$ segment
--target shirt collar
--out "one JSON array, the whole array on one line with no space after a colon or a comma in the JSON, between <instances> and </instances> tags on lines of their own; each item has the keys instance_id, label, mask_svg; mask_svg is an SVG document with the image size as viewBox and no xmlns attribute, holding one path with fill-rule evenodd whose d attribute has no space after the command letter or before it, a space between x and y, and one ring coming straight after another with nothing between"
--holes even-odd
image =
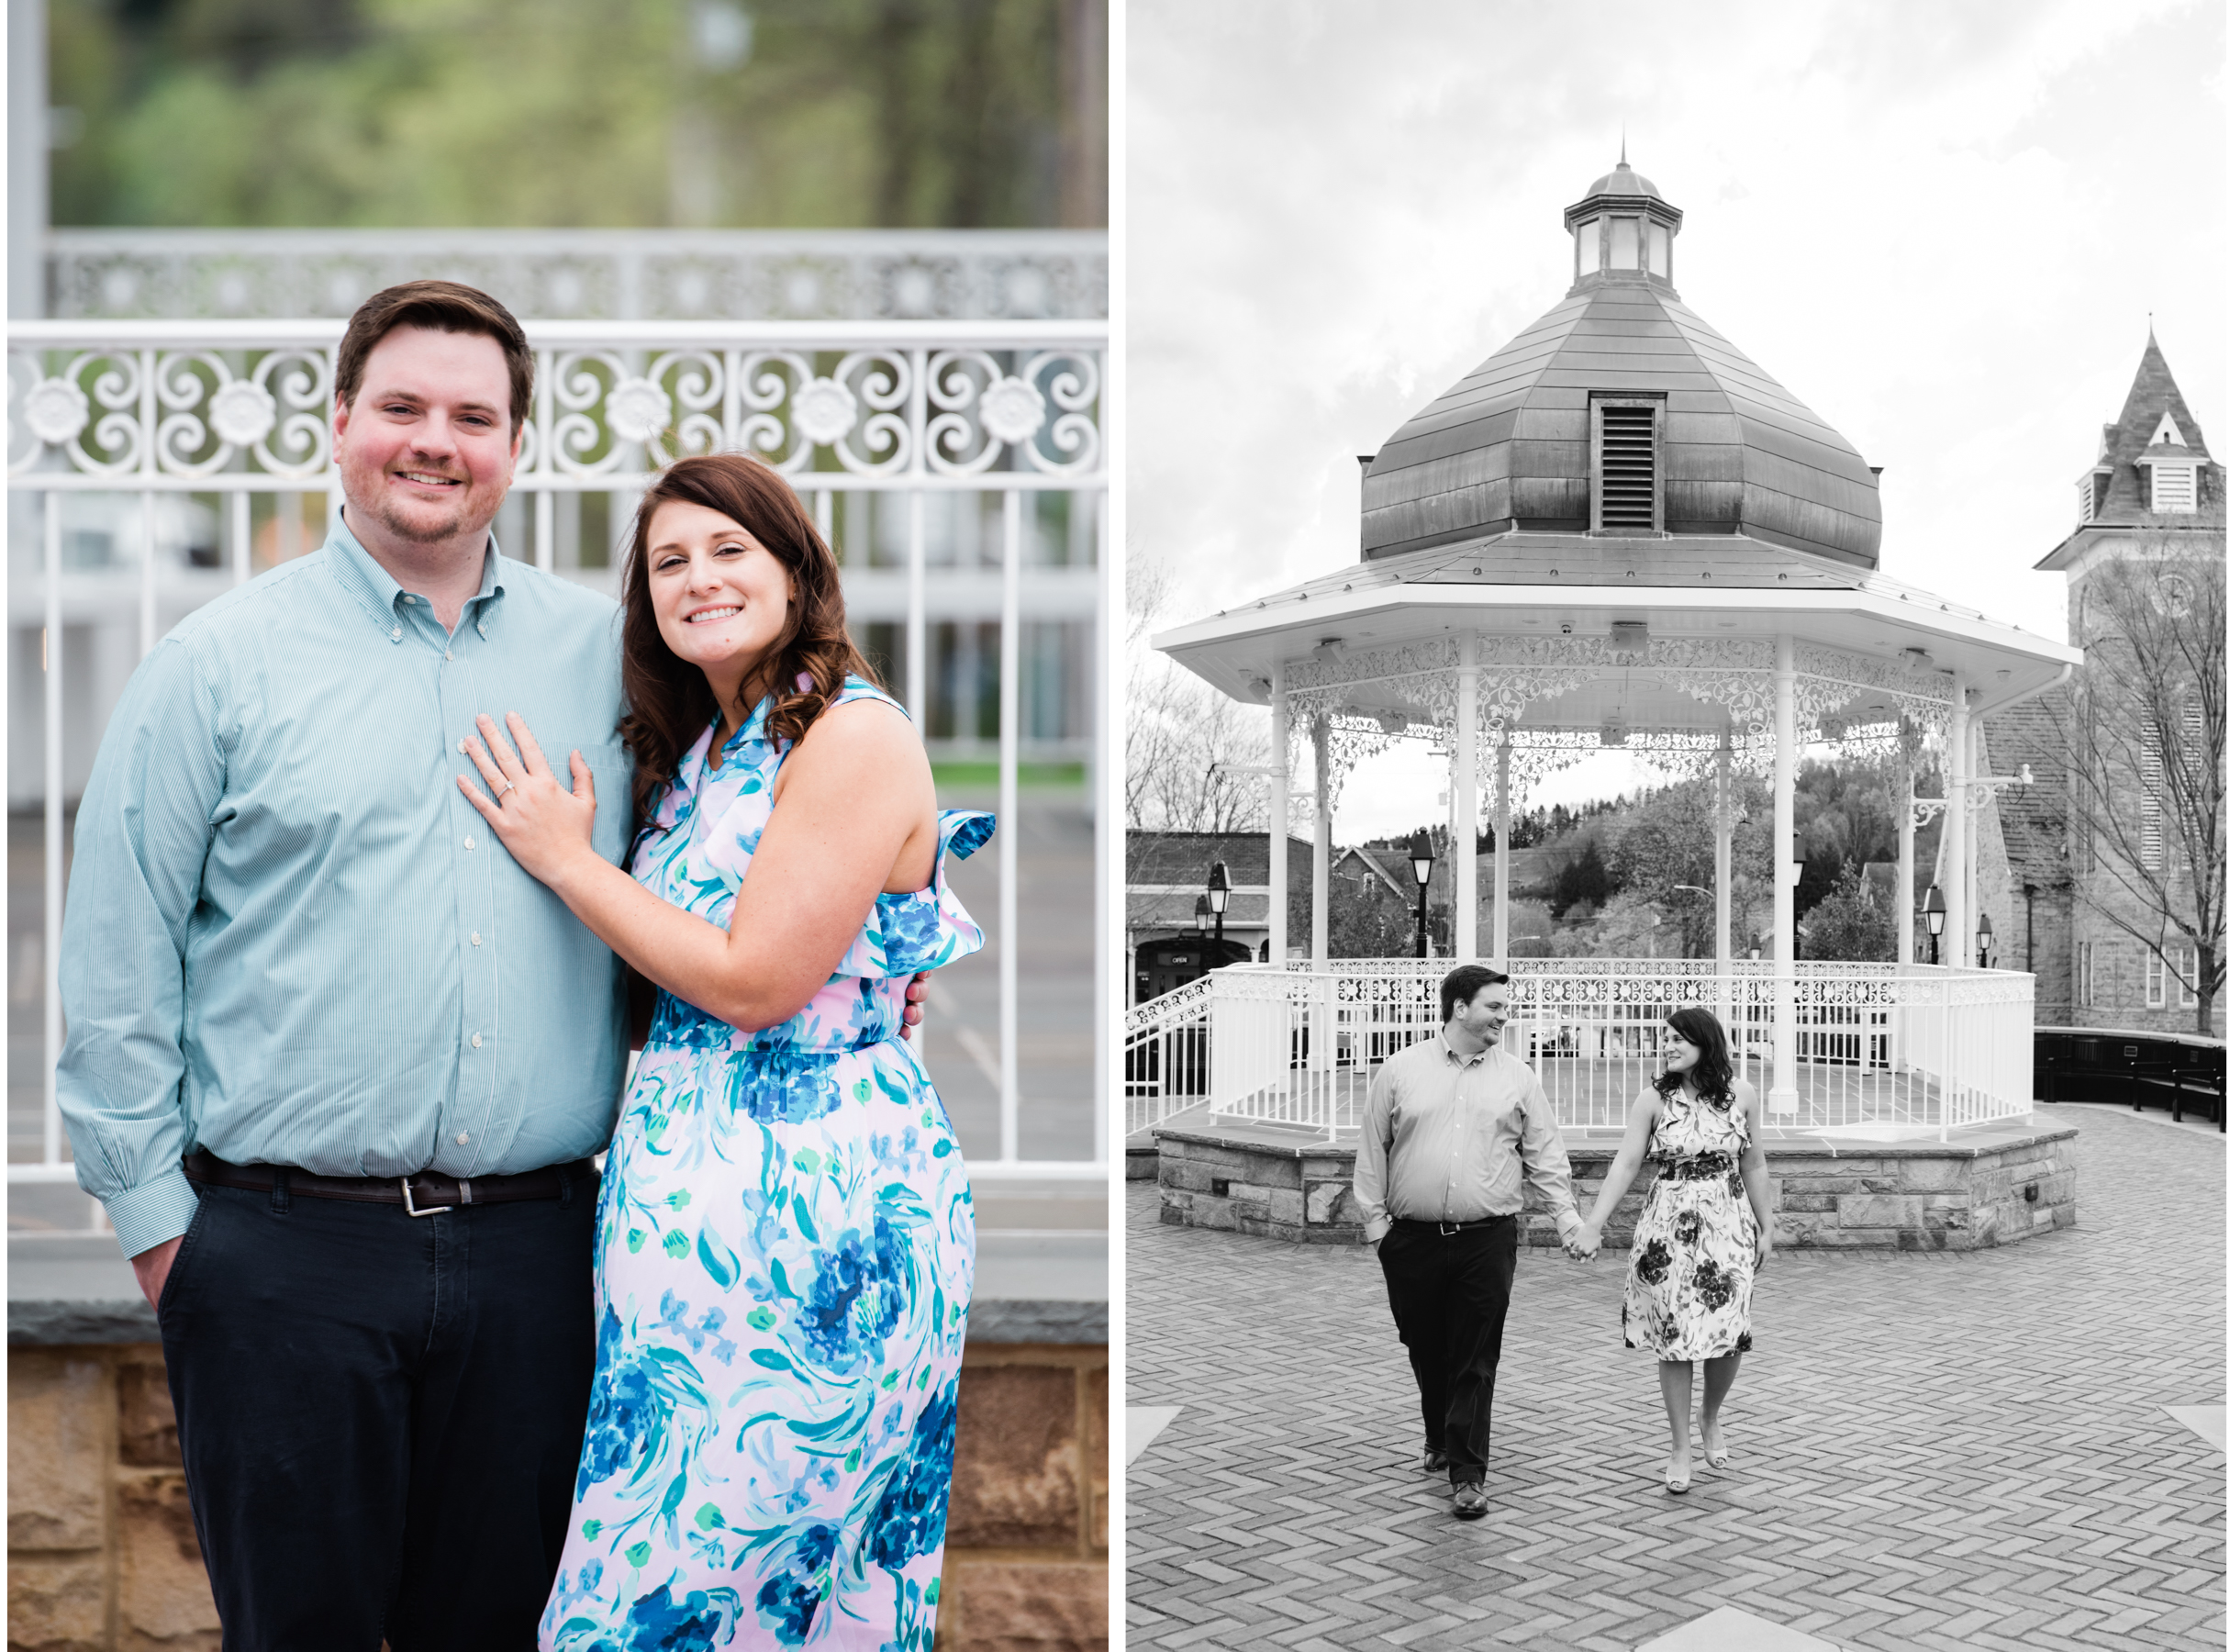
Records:
<instances>
[{"instance_id":1,"label":"shirt collar","mask_svg":"<svg viewBox=\"0 0 2230 1652\"><path fill-rule=\"evenodd\" d=\"M1499 1045L1488 1044L1475 1055L1466 1058L1452 1045L1444 1028L1433 1035L1439 1044L1444 1059L1459 1066L1476 1066L1484 1062Z\"/></svg>"},{"instance_id":2,"label":"shirt collar","mask_svg":"<svg viewBox=\"0 0 2230 1652\"><path fill-rule=\"evenodd\" d=\"M329 561L343 587L363 601L385 628L404 593L402 587L366 549L346 525L345 511L337 514L325 543ZM482 576L478 591L463 606L468 616L476 606L492 601L504 594L504 560L491 530L484 556ZM485 623L485 613L477 622Z\"/></svg>"}]
</instances>

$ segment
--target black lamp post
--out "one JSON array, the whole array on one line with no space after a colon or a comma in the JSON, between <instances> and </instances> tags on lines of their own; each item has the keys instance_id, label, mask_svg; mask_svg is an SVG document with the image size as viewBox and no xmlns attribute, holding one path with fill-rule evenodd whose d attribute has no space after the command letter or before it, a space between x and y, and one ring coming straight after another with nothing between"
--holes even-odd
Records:
<instances>
[{"instance_id":1,"label":"black lamp post","mask_svg":"<svg viewBox=\"0 0 2230 1652\"><path fill-rule=\"evenodd\" d=\"M1412 834L1409 846L1409 854L1418 889L1416 957L1423 960L1428 954L1427 921L1427 891L1434 857L1429 832L1420 829Z\"/></svg>"},{"instance_id":2,"label":"black lamp post","mask_svg":"<svg viewBox=\"0 0 2230 1652\"><path fill-rule=\"evenodd\" d=\"M1992 949L1994 940L1991 923L1987 914L1979 917L1976 936L1977 966L1987 969L1990 966L1990 954Z\"/></svg>"},{"instance_id":3,"label":"black lamp post","mask_svg":"<svg viewBox=\"0 0 2230 1652\"><path fill-rule=\"evenodd\" d=\"M1209 876L1206 897L1215 920L1215 941L1220 953L1223 939L1223 919L1231 890L1231 886L1225 863L1219 861L1212 865Z\"/></svg>"},{"instance_id":4,"label":"black lamp post","mask_svg":"<svg viewBox=\"0 0 2230 1652\"><path fill-rule=\"evenodd\" d=\"M1197 930L1205 934L1211 911L1208 895L1197 895L1194 914Z\"/></svg>"},{"instance_id":5,"label":"black lamp post","mask_svg":"<svg viewBox=\"0 0 2230 1652\"><path fill-rule=\"evenodd\" d=\"M1792 963L1801 958L1801 945L1794 916L1794 893L1801 884L1805 869L1805 859L1803 832L1801 828L1792 832L1790 848L1790 882L1792 894L1791 911L1791 941L1790 956Z\"/></svg>"},{"instance_id":6,"label":"black lamp post","mask_svg":"<svg viewBox=\"0 0 2230 1652\"><path fill-rule=\"evenodd\" d=\"M1939 963L1939 943L1947 914L1947 909L1939 886L1931 883L1924 899L1923 910L1930 942L1930 962L1932 966Z\"/></svg>"}]
</instances>

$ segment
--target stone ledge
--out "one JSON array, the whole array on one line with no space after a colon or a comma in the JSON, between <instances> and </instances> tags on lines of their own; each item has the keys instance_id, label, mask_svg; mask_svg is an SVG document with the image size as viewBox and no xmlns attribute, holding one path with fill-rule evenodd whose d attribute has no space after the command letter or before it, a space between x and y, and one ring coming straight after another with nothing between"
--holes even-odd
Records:
<instances>
[{"instance_id":1,"label":"stone ledge","mask_svg":"<svg viewBox=\"0 0 2230 1652\"><path fill-rule=\"evenodd\" d=\"M1047 1343L1105 1346L1108 1341L1107 1237L1105 1231L1022 1234L987 1228L979 1236L976 1297L969 1311L968 1341L989 1344ZM135 1276L109 1234L12 1236L9 1247L8 1343L12 1346L88 1346L161 1342L154 1313L139 1292Z\"/></svg>"},{"instance_id":2,"label":"stone ledge","mask_svg":"<svg viewBox=\"0 0 2230 1652\"><path fill-rule=\"evenodd\" d=\"M1777 1188L1776 1221L1778 1242L1789 1248L1963 1250L1996 1246L2077 1224L2075 1173L2060 1149L2079 1130L2005 1123L1968 1131L1952 1142L1776 1136L1765 1149ZM1255 1126L1187 1127L1157 1129L1160 1221L1308 1244L1363 1244L1361 1218L1351 1190L1355 1152L1311 1135ZM1618 1149L1609 1135L1566 1138L1576 1200L1588 1209ZM1645 1167L1607 1223L1606 1247L1626 1248L1653 1174ZM1554 1223L1529 1188L1522 1223L1522 1244L1542 1248L1559 1243Z\"/></svg>"}]
</instances>

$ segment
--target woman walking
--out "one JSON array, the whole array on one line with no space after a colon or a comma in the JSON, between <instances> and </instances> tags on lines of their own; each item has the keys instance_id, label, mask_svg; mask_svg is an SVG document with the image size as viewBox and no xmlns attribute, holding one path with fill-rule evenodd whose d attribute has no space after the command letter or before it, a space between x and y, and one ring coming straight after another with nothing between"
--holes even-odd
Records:
<instances>
[{"instance_id":1,"label":"woman walking","mask_svg":"<svg viewBox=\"0 0 2230 1652\"><path fill-rule=\"evenodd\" d=\"M929 1649L933 1635L975 1234L967 1178L945 1111L901 1030L908 977L976 950L984 938L946 885L945 854L966 855L991 835L989 815L939 811L921 741L849 642L835 563L789 486L755 460L725 454L677 462L644 497L623 576L623 735L635 759L633 876L595 855L588 838L598 799L577 755L565 788L518 718L465 745L488 791L459 782L508 851L660 993L599 1191L595 1291L599 1331L595 1380L566 1544L540 1635L542 1648L792 1646Z\"/></svg>"},{"instance_id":2,"label":"woman walking","mask_svg":"<svg viewBox=\"0 0 2230 1652\"><path fill-rule=\"evenodd\" d=\"M1590 1254L1600 1245L1602 1228L1647 1155L1658 1171L1635 1225L1622 1315L1625 1345L1655 1353L1672 1442L1664 1480L1667 1492L1682 1495L1689 1490L1692 1363L1703 1361L1702 1440L1706 1464L1719 1469L1729 1462L1720 1415L1751 1339L1749 1307L1755 1271L1772 1254L1771 1192L1762 1140L1762 1104L1754 1087L1734 1076L1723 1030L1710 1011L1689 1005L1667 1017L1664 1073L1632 1105L1627 1131L1574 1248Z\"/></svg>"}]
</instances>

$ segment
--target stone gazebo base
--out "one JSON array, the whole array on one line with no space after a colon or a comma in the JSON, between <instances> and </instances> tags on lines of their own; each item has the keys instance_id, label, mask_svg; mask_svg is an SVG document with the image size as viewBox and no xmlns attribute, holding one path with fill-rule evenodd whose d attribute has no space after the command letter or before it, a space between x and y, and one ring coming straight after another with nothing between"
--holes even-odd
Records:
<instances>
[{"instance_id":1,"label":"stone gazebo base","mask_svg":"<svg viewBox=\"0 0 2230 1652\"><path fill-rule=\"evenodd\" d=\"M1777 1244L1798 1248L1969 1250L2003 1245L2076 1223L2075 1170L2065 1147L2079 1133L2018 1121L1961 1129L1950 1143L1801 1134L1767 1142L1767 1158L1776 1188ZM1355 1150L1307 1133L1255 1125L1195 1126L1155 1130L1162 1222L1230 1230L1303 1244L1362 1244L1361 1218L1352 1189ZM1616 1133L1572 1133L1565 1137L1580 1209L1588 1210L1617 1149ZM1605 1245L1626 1248L1652 1172L1645 1167L1613 1215ZM1535 1248L1556 1245L1555 1226L1528 1189L1524 1239Z\"/></svg>"}]
</instances>

